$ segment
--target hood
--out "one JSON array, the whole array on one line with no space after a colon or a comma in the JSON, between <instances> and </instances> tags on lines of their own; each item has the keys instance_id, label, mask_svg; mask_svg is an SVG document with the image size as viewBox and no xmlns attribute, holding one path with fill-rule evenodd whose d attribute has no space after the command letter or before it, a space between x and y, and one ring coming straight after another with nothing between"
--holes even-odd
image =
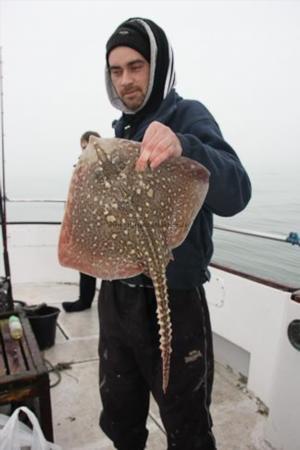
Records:
<instances>
[{"instance_id":1,"label":"hood","mask_svg":"<svg viewBox=\"0 0 300 450\"><path fill-rule=\"evenodd\" d=\"M156 110L171 90L175 85L175 75L173 55L173 51L167 37L162 29L152 21L148 19L138 18L131 18L121 24L120 27L132 22L136 22L138 26L142 26L148 37L150 45L150 72L148 89L143 104L137 110L133 111L129 110L119 97L112 84L107 64L105 70L105 77L106 87L109 99L112 105L124 113L130 115L134 115L138 113L148 113Z\"/></svg>"}]
</instances>

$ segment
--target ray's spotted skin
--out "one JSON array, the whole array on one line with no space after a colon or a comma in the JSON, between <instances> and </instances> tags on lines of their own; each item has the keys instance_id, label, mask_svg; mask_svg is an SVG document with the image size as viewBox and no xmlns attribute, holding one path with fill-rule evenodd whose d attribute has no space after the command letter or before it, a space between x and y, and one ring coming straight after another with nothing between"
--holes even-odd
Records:
<instances>
[{"instance_id":1,"label":"ray's spotted skin","mask_svg":"<svg viewBox=\"0 0 300 450\"><path fill-rule=\"evenodd\" d=\"M140 143L121 139L106 139L91 137L89 144L76 167L71 181L66 209L59 240L59 260L62 265L99 278L109 280L127 278L143 273L151 277L156 293L162 367L163 391L166 392L169 379L172 334L166 276L166 267L172 257L171 250L182 243L204 201L208 188L209 172L199 163L184 157L175 158L164 163L154 171L148 168L143 172L136 172L135 167L136 161L140 153Z\"/></svg>"}]
</instances>

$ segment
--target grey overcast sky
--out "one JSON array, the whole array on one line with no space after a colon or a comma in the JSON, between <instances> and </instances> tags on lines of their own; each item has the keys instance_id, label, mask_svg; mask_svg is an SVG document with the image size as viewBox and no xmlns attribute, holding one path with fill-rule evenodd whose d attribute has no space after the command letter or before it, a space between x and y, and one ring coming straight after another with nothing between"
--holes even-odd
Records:
<instances>
[{"instance_id":1,"label":"grey overcast sky","mask_svg":"<svg viewBox=\"0 0 300 450\"><path fill-rule=\"evenodd\" d=\"M300 2L296 1L115 1L53 1L5 1L1 0L1 39L3 66L6 173L7 195L14 198L65 198L73 165L79 154L79 136L88 129L98 130L103 137L112 137L111 121L120 115L109 103L104 86L104 50L107 39L120 22L130 17L139 16L151 18L164 28L174 47L178 91L182 96L200 100L208 107L218 122L226 139L231 143L250 172L267 169L280 170L291 165L299 168L300 124Z\"/></svg>"}]
</instances>

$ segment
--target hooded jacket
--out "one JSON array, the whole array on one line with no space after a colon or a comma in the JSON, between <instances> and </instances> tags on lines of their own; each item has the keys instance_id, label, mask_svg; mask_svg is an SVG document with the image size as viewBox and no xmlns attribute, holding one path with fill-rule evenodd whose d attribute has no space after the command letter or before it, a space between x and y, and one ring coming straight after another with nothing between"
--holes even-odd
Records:
<instances>
[{"instance_id":1,"label":"hooded jacket","mask_svg":"<svg viewBox=\"0 0 300 450\"><path fill-rule=\"evenodd\" d=\"M183 151L182 155L198 161L210 171L210 181L209 190L204 204L196 217L187 237L181 245L172 251L174 258L168 265L166 271L168 287L175 289L188 289L199 286L209 280L208 266L213 253L212 235L213 231L213 214L224 216L232 216L243 210L251 197L251 186L249 178L236 153L224 139L218 125L213 117L202 103L192 100L185 100L178 95L174 89L175 75L172 50L165 33L155 24L147 19L130 19L122 24L142 26L148 35L151 49L150 70L150 80L146 99L140 109L134 112L128 111L120 99L116 98L116 93L111 83L108 68L106 70L106 80L107 90L111 103L123 112L122 117L113 124L116 137L142 141L145 132L152 121L158 121L169 127L175 132L181 143ZM122 281L132 285L152 286L151 280L143 274Z\"/></svg>"},{"instance_id":2,"label":"hooded jacket","mask_svg":"<svg viewBox=\"0 0 300 450\"><path fill-rule=\"evenodd\" d=\"M208 193L204 204L196 217L187 237L181 245L172 251L174 258L167 266L167 277L168 287L178 289L187 289L201 285L209 279L208 265L211 259L213 252L212 234L213 230L213 214L224 216L232 216L243 210L251 197L251 186L249 178L236 153L223 138L218 125L213 117L203 104L197 101L182 99L173 89L168 95L157 110L143 119L134 129L132 135L128 136L127 120L124 116L118 121L114 123L115 135L121 138L125 137L137 141L142 141L145 131L152 121L156 120L170 127L177 135L182 145L183 155L197 161L206 167L210 172L210 181ZM126 280L129 284L138 285L151 285L151 280L144 275L140 275Z\"/></svg>"}]
</instances>

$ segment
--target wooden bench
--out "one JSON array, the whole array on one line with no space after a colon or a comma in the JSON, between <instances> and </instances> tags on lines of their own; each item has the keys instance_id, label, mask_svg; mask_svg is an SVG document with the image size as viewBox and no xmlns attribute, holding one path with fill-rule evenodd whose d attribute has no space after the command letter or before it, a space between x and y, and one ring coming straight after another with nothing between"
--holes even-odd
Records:
<instances>
[{"instance_id":1,"label":"wooden bench","mask_svg":"<svg viewBox=\"0 0 300 450\"><path fill-rule=\"evenodd\" d=\"M36 406L34 411L38 418L46 439L53 442L53 433L51 403L49 385L49 375L46 367L44 363L34 335L33 334L29 321L23 312L14 312L13 314L18 316L21 322L23 329L23 337L19 340L15 340L11 338L8 326L8 318L12 313L0 313L0 405L16 403L20 404L29 399L35 400Z\"/></svg>"}]
</instances>

